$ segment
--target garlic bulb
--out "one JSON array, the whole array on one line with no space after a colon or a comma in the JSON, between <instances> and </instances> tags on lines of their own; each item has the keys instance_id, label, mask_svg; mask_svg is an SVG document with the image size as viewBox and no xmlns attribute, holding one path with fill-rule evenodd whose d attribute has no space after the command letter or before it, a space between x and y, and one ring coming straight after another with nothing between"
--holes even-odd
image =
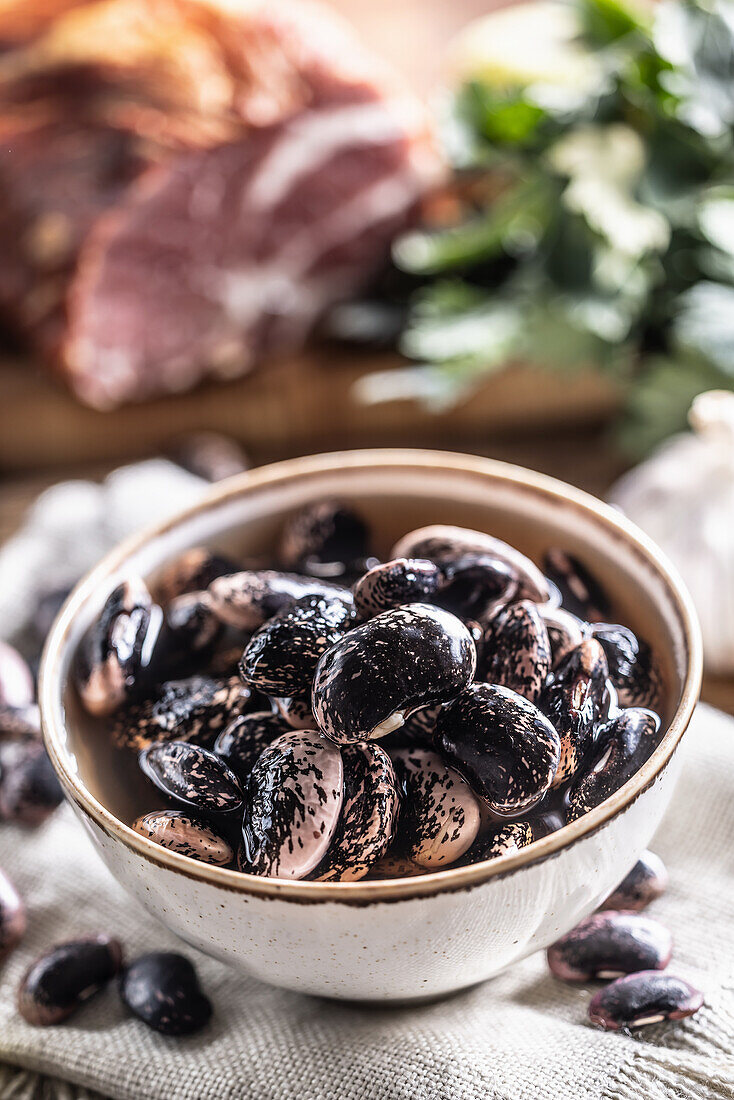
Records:
<instances>
[{"instance_id":1,"label":"garlic bulb","mask_svg":"<svg viewBox=\"0 0 734 1100\"><path fill-rule=\"evenodd\" d=\"M673 437L646 461L623 477L613 488L609 497L660 546L677 567L692 596L701 623L707 671L720 674L734 673L734 392L712 391L697 396L688 415L692 432Z\"/></svg>"}]
</instances>

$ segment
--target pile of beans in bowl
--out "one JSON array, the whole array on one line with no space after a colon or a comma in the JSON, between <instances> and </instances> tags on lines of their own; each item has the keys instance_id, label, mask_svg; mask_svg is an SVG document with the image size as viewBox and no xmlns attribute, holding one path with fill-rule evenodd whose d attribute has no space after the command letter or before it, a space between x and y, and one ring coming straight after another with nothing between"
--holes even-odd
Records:
<instances>
[{"instance_id":1,"label":"pile of beans in bowl","mask_svg":"<svg viewBox=\"0 0 734 1100\"><path fill-rule=\"evenodd\" d=\"M411 876L490 860L522 849L599 805L635 773L660 741L660 678L650 647L625 626L613 623L607 594L585 565L560 548L548 547L541 567L491 534L441 524L405 533L383 561L374 556L368 524L349 504L328 500L302 509L286 521L269 560L233 561L204 547L189 550L147 582L130 575L116 587L78 650L74 681L86 711L108 722L116 747L137 757L149 785L149 809L133 823L136 831L174 852L255 875L334 882Z\"/></svg>"}]
</instances>

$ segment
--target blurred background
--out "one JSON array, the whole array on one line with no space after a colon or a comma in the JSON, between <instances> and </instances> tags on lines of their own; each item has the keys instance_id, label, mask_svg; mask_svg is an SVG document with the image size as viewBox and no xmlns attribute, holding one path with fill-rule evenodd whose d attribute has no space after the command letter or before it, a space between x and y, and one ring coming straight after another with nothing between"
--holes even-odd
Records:
<instances>
[{"instance_id":1,"label":"blurred background","mask_svg":"<svg viewBox=\"0 0 734 1100\"><path fill-rule=\"evenodd\" d=\"M490 455L548 472L617 502L668 550L693 589L707 641L707 698L734 711L734 523L734 150L734 5L728 0L668 0L656 5L615 0L542 0L505 7L480 0L322 0L270 0L0 0L0 542L0 637L30 631L36 645L68 585L113 538L179 504L200 485L255 463L343 447L428 446ZM172 465L152 465L105 483L117 467L160 455Z\"/></svg>"}]
</instances>

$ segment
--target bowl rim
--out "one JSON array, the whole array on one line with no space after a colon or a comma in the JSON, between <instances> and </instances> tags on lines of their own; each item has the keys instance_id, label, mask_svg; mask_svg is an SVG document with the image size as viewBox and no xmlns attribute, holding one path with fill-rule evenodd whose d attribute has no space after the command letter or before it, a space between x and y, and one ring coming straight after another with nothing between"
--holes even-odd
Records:
<instances>
[{"instance_id":1,"label":"bowl rim","mask_svg":"<svg viewBox=\"0 0 734 1100\"><path fill-rule=\"evenodd\" d=\"M125 539L105 555L74 587L56 618L43 650L39 679L39 698L44 744L66 794L97 827L152 864L235 893L310 903L337 902L354 905L407 899L471 888L554 856L600 828L632 804L667 766L689 723L700 692L703 663L701 634L692 601L679 575L659 548L622 513L591 495L550 476L493 459L447 451L401 448L384 448L333 452L290 459L257 468L217 483L190 507ZM210 865L161 847L122 822L91 794L77 774L66 766L63 750L65 729L61 669L73 621L100 584L121 568L129 557L149 542L232 499L278 484L317 477L327 472L373 467L412 467L425 473L437 468L503 484L578 511L632 548L659 577L680 623L687 665L679 703L658 746L638 772L607 800L581 817L519 851L471 865L402 878L336 883L268 878Z\"/></svg>"}]
</instances>

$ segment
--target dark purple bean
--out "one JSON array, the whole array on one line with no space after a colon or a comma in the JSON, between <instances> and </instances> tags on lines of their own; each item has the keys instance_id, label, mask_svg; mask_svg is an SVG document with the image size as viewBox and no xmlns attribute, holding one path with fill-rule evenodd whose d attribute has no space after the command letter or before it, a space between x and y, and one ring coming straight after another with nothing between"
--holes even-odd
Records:
<instances>
[{"instance_id":1,"label":"dark purple bean","mask_svg":"<svg viewBox=\"0 0 734 1100\"><path fill-rule=\"evenodd\" d=\"M156 952L141 956L131 962L121 976L119 986L121 999L130 1011L152 1029L164 1035L175 1036L190 1034L204 1028L213 1013L211 1003L201 990L196 971L190 961L180 954L169 952Z\"/></svg>"},{"instance_id":2,"label":"dark purple bean","mask_svg":"<svg viewBox=\"0 0 734 1100\"><path fill-rule=\"evenodd\" d=\"M0 819L32 827L42 824L63 800L63 792L55 772L41 741L25 740L0 743Z\"/></svg>"},{"instance_id":3,"label":"dark purple bean","mask_svg":"<svg viewBox=\"0 0 734 1100\"><path fill-rule=\"evenodd\" d=\"M578 617L560 607L549 604L537 605L538 612L545 623L551 648L552 660L552 667L555 669L567 654L580 645L587 635L587 624L583 623Z\"/></svg>"},{"instance_id":4,"label":"dark purple bean","mask_svg":"<svg viewBox=\"0 0 734 1100\"><path fill-rule=\"evenodd\" d=\"M447 767L437 753L428 750L407 748L395 751L392 756L398 781L403 793L396 850L414 863L428 870L437 870L455 863L471 846L476 838L481 819L479 803L474 793L455 770Z\"/></svg>"},{"instance_id":5,"label":"dark purple bean","mask_svg":"<svg viewBox=\"0 0 734 1100\"><path fill-rule=\"evenodd\" d=\"M147 664L162 623L162 610L153 603L146 586L140 578L130 578L117 586L109 596L99 618L86 635L77 653L75 679L79 695L86 710L96 716L109 716L142 687L142 671Z\"/></svg>"},{"instance_id":6,"label":"dark purple bean","mask_svg":"<svg viewBox=\"0 0 734 1100\"><path fill-rule=\"evenodd\" d=\"M655 747L660 727L660 718L651 711L640 708L629 708L621 712L601 729L594 747L589 769L576 779L569 794L568 809L569 820L574 820L600 804L608 798L636 773Z\"/></svg>"},{"instance_id":7,"label":"dark purple bean","mask_svg":"<svg viewBox=\"0 0 734 1100\"><path fill-rule=\"evenodd\" d=\"M529 821L513 821L494 829L487 834L481 836L467 853L462 862L468 865L515 853L528 845L535 839L532 827Z\"/></svg>"},{"instance_id":8,"label":"dark purple bean","mask_svg":"<svg viewBox=\"0 0 734 1100\"><path fill-rule=\"evenodd\" d=\"M589 1017L591 1022L606 1030L625 1030L671 1020L681 1019L692 1015L700 1009L703 1003L703 994L684 980L654 970L639 972L616 980L598 992L592 999L589 1006Z\"/></svg>"},{"instance_id":9,"label":"dark purple bean","mask_svg":"<svg viewBox=\"0 0 734 1100\"><path fill-rule=\"evenodd\" d=\"M546 601L550 594L546 579L541 572L527 556L505 542L486 533L454 526L437 524L418 529L403 536L391 550L391 557L425 558L442 565L467 554L488 555L509 564L518 586L513 598L525 598L540 603Z\"/></svg>"},{"instance_id":10,"label":"dark purple bean","mask_svg":"<svg viewBox=\"0 0 734 1100\"><path fill-rule=\"evenodd\" d=\"M306 596L312 595L332 600L340 600L350 606L353 601L350 589L307 576L268 570L248 570L219 577L210 584L208 590L213 611L224 624L242 630L255 631L275 615L284 611L296 601Z\"/></svg>"},{"instance_id":11,"label":"dark purple bean","mask_svg":"<svg viewBox=\"0 0 734 1100\"><path fill-rule=\"evenodd\" d=\"M606 655L611 679L618 691L620 706L625 707L639 706L653 709L660 703L661 689L659 672L654 663L651 649L644 641L640 641L630 629L619 624L593 623L590 628L593 636L601 643Z\"/></svg>"},{"instance_id":12,"label":"dark purple bean","mask_svg":"<svg viewBox=\"0 0 734 1100\"><path fill-rule=\"evenodd\" d=\"M243 867L256 874L293 879L304 878L317 867L327 853L336 829L342 805L344 780L342 757L339 749L316 733L307 731L291 731L277 739L262 753L252 770L247 784L243 832L245 855Z\"/></svg>"},{"instance_id":13,"label":"dark purple bean","mask_svg":"<svg viewBox=\"0 0 734 1100\"><path fill-rule=\"evenodd\" d=\"M231 813L243 809L243 796L239 781L233 770L219 757L208 750L185 741L172 741L153 745L141 752L139 758L140 767L148 779L166 795L202 813Z\"/></svg>"},{"instance_id":14,"label":"dark purple bean","mask_svg":"<svg viewBox=\"0 0 734 1100\"><path fill-rule=\"evenodd\" d=\"M158 656L158 660L168 678L195 661L201 668L201 662L207 659L223 632L223 626L212 610L210 597L206 591L196 591L183 594L171 600L166 609L164 627L158 644L159 649L165 649L165 653Z\"/></svg>"},{"instance_id":15,"label":"dark purple bean","mask_svg":"<svg viewBox=\"0 0 734 1100\"><path fill-rule=\"evenodd\" d=\"M610 722L612 719L618 717L621 712L619 704L619 699L617 691L609 677L606 682L601 704L600 708L599 721L603 724ZM596 739L601 730L598 727L594 735Z\"/></svg>"},{"instance_id":16,"label":"dark purple bean","mask_svg":"<svg viewBox=\"0 0 734 1100\"><path fill-rule=\"evenodd\" d=\"M588 569L580 560L564 550L555 548L548 551L544 560L545 572L560 590L564 608L576 615L583 621L588 622L603 621L607 619L610 611L610 602L602 586Z\"/></svg>"},{"instance_id":17,"label":"dark purple bean","mask_svg":"<svg viewBox=\"0 0 734 1100\"><path fill-rule=\"evenodd\" d=\"M468 630L460 620L448 612L428 605L414 604L381 613L348 633L322 656L317 667L313 689L313 710L322 732L337 744L377 739L399 728L415 709L454 697L473 678L476 662L476 651Z\"/></svg>"},{"instance_id":18,"label":"dark purple bean","mask_svg":"<svg viewBox=\"0 0 734 1100\"><path fill-rule=\"evenodd\" d=\"M317 664L325 651L342 638L353 624L353 606L338 599L315 596L307 596L293 602L287 609L272 617L253 634L244 652L240 667L241 675L247 684L271 696L282 697L292 696L308 700Z\"/></svg>"},{"instance_id":19,"label":"dark purple bean","mask_svg":"<svg viewBox=\"0 0 734 1100\"><path fill-rule=\"evenodd\" d=\"M180 680L170 681L161 685L154 696L129 708L115 719L112 729L113 740L118 747L127 747L139 750L158 742L175 739L195 742L209 747L237 714L246 712L253 706L261 705L260 700L242 682L238 675L223 680L201 676L193 676Z\"/></svg>"},{"instance_id":20,"label":"dark purple bean","mask_svg":"<svg viewBox=\"0 0 734 1100\"><path fill-rule=\"evenodd\" d=\"M316 729L316 721L311 708L310 698L306 700L292 697L287 697L274 700L278 713L290 729Z\"/></svg>"},{"instance_id":21,"label":"dark purple bean","mask_svg":"<svg viewBox=\"0 0 734 1100\"><path fill-rule=\"evenodd\" d=\"M28 1023L37 1026L47 1026L61 1023L75 1012L81 1004L100 991L121 969L123 960L121 942L107 935L101 934L82 938L55 946L31 964L20 982L17 1000L19 1012Z\"/></svg>"},{"instance_id":22,"label":"dark purple bean","mask_svg":"<svg viewBox=\"0 0 734 1100\"><path fill-rule=\"evenodd\" d=\"M576 774L592 745L595 726L602 716L608 671L605 656L600 644L593 639L587 639L564 657L544 692L539 705L557 730L561 741L561 758L553 785L558 786Z\"/></svg>"},{"instance_id":23,"label":"dark purple bean","mask_svg":"<svg viewBox=\"0 0 734 1100\"><path fill-rule=\"evenodd\" d=\"M4 962L22 939L26 929L26 918L25 907L21 898L10 879L0 869L0 965Z\"/></svg>"},{"instance_id":24,"label":"dark purple bean","mask_svg":"<svg viewBox=\"0 0 734 1100\"><path fill-rule=\"evenodd\" d=\"M290 728L281 715L270 712L256 712L238 716L218 737L212 750L233 770L242 783L246 782L255 763L263 751L277 738L288 732Z\"/></svg>"},{"instance_id":25,"label":"dark purple bean","mask_svg":"<svg viewBox=\"0 0 734 1100\"><path fill-rule=\"evenodd\" d=\"M561 805L545 806L545 799L528 814L528 821L532 829L533 840L537 840L549 835L563 827L567 822L565 811Z\"/></svg>"},{"instance_id":26,"label":"dark purple bean","mask_svg":"<svg viewBox=\"0 0 734 1100\"><path fill-rule=\"evenodd\" d=\"M396 777L391 759L381 746L375 743L345 746L342 750L345 784L343 805L338 825L328 853L314 875L319 881L355 881L364 877L373 865L385 855L397 821L399 802Z\"/></svg>"},{"instance_id":27,"label":"dark purple bean","mask_svg":"<svg viewBox=\"0 0 734 1100\"><path fill-rule=\"evenodd\" d=\"M440 566L446 580L439 592L434 596L432 602L450 611L464 621L473 620L481 623L488 619L502 606L517 596L518 582L512 566L500 558L486 554L468 553L450 561L443 561Z\"/></svg>"},{"instance_id":28,"label":"dark purple bean","mask_svg":"<svg viewBox=\"0 0 734 1100\"><path fill-rule=\"evenodd\" d=\"M670 932L658 922L637 913L605 911L595 913L586 918L547 950L548 965L554 976L568 982L583 982L595 979L607 980L642 970L662 970L668 965L672 952L672 938Z\"/></svg>"},{"instance_id":29,"label":"dark purple bean","mask_svg":"<svg viewBox=\"0 0 734 1100\"><path fill-rule=\"evenodd\" d=\"M323 578L338 578L360 569L370 552L369 530L364 520L349 504L336 500L324 500L304 507L287 521L281 536L278 555L285 567Z\"/></svg>"},{"instance_id":30,"label":"dark purple bean","mask_svg":"<svg viewBox=\"0 0 734 1100\"><path fill-rule=\"evenodd\" d=\"M528 601L520 601L502 609L490 619L484 634L482 678L490 683L508 687L533 703L537 704L551 668L551 649L546 627L535 605Z\"/></svg>"},{"instance_id":31,"label":"dark purple bean","mask_svg":"<svg viewBox=\"0 0 734 1100\"><path fill-rule=\"evenodd\" d=\"M437 565L427 560L401 558L376 565L359 579L353 587L355 608L361 619L366 620L381 612L412 603L430 603L444 582L444 575Z\"/></svg>"},{"instance_id":32,"label":"dark purple bean","mask_svg":"<svg viewBox=\"0 0 734 1100\"><path fill-rule=\"evenodd\" d=\"M163 847L182 855L213 865L220 866L229 864L235 859L235 853L228 840L214 831L210 825L194 817L185 811L173 810L152 811L138 818L132 826L135 831Z\"/></svg>"},{"instance_id":33,"label":"dark purple bean","mask_svg":"<svg viewBox=\"0 0 734 1100\"><path fill-rule=\"evenodd\" d=\"M521 812L537 803L549 788L557 769L560 751L559 735L537 707L508 688L475 682L443 708L436 727L436 743L449 764L457 769L493 810L501 814Z\"/></svg>"},{"instance_id":34,"label":"dark purple bean","mask_svg":"<svg viewBox=\"0 0 734 1100\"><path fill-rule=\"evenodd\" d=\"M652 852L645 851L615 890L605 901L602 908L635 911L641 911L664 893L668 884L668 873L662 860Z\"/></svg>"}]
</instances>

